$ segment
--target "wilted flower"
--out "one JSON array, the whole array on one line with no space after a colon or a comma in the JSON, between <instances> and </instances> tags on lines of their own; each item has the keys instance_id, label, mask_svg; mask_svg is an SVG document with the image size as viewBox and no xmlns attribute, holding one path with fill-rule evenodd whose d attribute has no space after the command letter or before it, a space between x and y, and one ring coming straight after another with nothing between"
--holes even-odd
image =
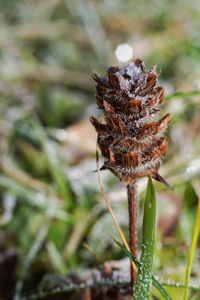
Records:
<instances>
[{"instance_id":1,"label":"wilted flower","mask_svg":"<svg viewBox=\"0 0 200 300\"><path fill-rule=\"evenodd\" d=\"M158 121L155 121L155 115L159 112L159 108L164 96L164 91L163 87L156 86L158 75L155 65L148 73L145 70L144 62L137 58L121 69L117 67L109 67L105 79L95 72L93 74L94 79L97 83L97 93L96 97L99 108L103 110L105 119L105 125L93 117L91 117L91 121L95 128L98 134L98 144L101 150L102 154L106 159L102 169L108 169L114 173L121 181L127 184L132 184L139 178L147 176L149 173L155 179L162 182L168 186L166 182L158 173L162 157L165 155L168 144L166 138L162 133L169 124L169 113Z\"/></svg>"}]
</instances>

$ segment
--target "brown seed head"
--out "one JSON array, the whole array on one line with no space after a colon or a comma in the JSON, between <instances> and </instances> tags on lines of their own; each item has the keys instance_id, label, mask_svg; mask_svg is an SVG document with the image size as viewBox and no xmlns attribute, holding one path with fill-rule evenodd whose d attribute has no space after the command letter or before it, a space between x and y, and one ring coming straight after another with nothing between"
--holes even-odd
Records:
<instances>
[{"instance_id":1,"label":"brown seed head","mask_svg":"<svg viewBox=\"0 0 200 300\"><path fill-rule=\"evenodd\" d=\"M103 168L108 169L112 172L123 182L129 184L134 182L139 178L146 176L150 173L154 179L161 181L167 185L163 178L157 173L160 166L161 158L165 155L168 143L162 134L169 124L169 113L158 121L154 120L155 116L159 111L159 104L161 104L164 96L164 89L156 86L158 75L155 65L150 72L146 72L143 60L136 59L121 69L117 67L109 67L105 79L94 71L93 77L97 84L96 86L97 92L96 99L99 108L103 110L105 118L105 124L103 124L93 117L91 117L91 121L98 134L98 144L101 150L102 154L106 159Z\"/></svg>"}]
</instances>

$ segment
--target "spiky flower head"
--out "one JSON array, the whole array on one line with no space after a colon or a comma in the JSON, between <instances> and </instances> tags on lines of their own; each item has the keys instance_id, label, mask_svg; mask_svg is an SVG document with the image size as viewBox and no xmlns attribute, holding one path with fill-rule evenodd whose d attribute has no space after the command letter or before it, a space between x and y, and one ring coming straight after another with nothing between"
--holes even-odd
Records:
<instances>
[{"instance_id":1,"label":"spiky flower head","mask_svg":"<svg viewBox=\"0 0 200 300\"><path fill-rule=\"evenodd\" d=\"M97 84L96 87L97 93L96 98L99 108L103 110L105 121L105 125L93 117L91 117L91 121L95 128L98 134L98 144L105 159L103 169L108 169L112 172L123 182L127 184L133 183L139 178L147 176L149 173L155 179L168 185L162 177L158 173L162 157L165 155L168 144L166 138L162 133L169 124L169 113L158 121L155 121L156 114L160 111L159 108L164 96L164 88L156 85L159 74L156 71L156 65L148 72L145 71L144 62L138 59L132 61L126 66L121 69L117 67L109 67L105 79L94 71L93 77Z\"/></svg>"}]
</instances>

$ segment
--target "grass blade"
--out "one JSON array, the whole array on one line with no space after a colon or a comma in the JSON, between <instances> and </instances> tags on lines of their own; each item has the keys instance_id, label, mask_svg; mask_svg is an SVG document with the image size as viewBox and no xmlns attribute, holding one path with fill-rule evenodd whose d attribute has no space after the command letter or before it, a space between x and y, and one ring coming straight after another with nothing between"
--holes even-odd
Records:
<instances>
[{"instance_id":1,"label":"grass blade","mask_svg":"<svg viewBox=\"0 0 200 300\"><path fill-rule=\"evenodd\" d=\"M193 96L200 95L200 91L196 90L197 91L182 92L178 92L171 94L167 96L165 96L165 100L171 100L173 98L182 98L189 97Z\"/></svg>"},{"instance_id":2,"label":"grass blade","mask_svg":"<svg viewBox=\"0 0 200 300\"><path fill-rule=\"evenodd\" d=\"M52 241L48 241L47 246L47 250L51 263L56 271L58 271L60 274L65 275L67 272L67 270L65 262L61 254L58 250L54 242Z\"/></svg>"},{"instance_id":3,"label":"grass blade","mask_svg":"<svg viewBox=\"0 0 200 300\"><path fill-rule=\"evenodd\" d=\"M194 228L194 232L193 233L191 247L190 249L188 262L186 274L185 291L184 296L184 300L187 300L188 294L189 280L191 272L192 264L194 256L198 238L200 226L200 196L198 200L198 204L196 220Z\"/></svg>"},{"instance_id":4,"label":"grass blade","mask_svg":"<svg viewBox=\"0 0 200 300\"><path fill-rule=\"evenodd\" d=\"M154 286L161 294L166 300L172 300L171 298L163 287L162 284L159 283L153 275L152 278L152 283Z\"/></svg>"},{"instance_id":5,"label":"grass blade","mask_svg":"<svg viewBox=\"0 0 200 300\"><path fill-rule=\"evenodd\" d=\"M42 225L39 231L38 230L38 234L35 239L23 261L21 270L19 276L18 280L17 280L15 289L14 300L19 300L21 299L21 295L24 283L25 280L28 273L28 271L36 256L38 252L41 247L42 243L44 242L48 232L51 222L50 220L45 220Z\"/></svg>"},{"instance_id":6,"label":"grass blade","mask_svg":"<svg viewBox=\"0 0 200 300\"><path fill-rule=\"evenodd\" d=\"M163 287L156 279L152 274L152 283L154 286L161 294L166 300L172 300L171 298ZM141 267L141 263L138 259L133 256L131 252L126 249L122 244L115 240L114 240L115 242L128 257L133 261L134 261L135 265L139 268L138 269Z\"/></svg>"},{"instance_id":7,"label":"grass blade","mask_svg":"<svg viewBox=\"0 0 200 300\"><path fill-rule=\"evenodd\" d=\"M144 205L143 228L143 234L142 249L140 261L141 262L141 266L139 269L134 289L134 293L133 300L138 300L142 299L145 300L149 299L150 294L151 290L152 276L153 252L154 244L155 231L156 209L156 200L154 187L152 181L150 174L147 186Z\"/></svg>"},{"instance_id":8,"label":"grass blade","mask_svg":"<svg viewBox=\"0 0 200 300\"><path fill-rule=\"evenodd\" d=\"M121 243L114 239L114 241L125 254L126 256L130 258L130 260L132 260L139 269L141 265L141 264L139 260L140 259L136 259L138 258L134 257L132 253L124 247Z\"/></svg>"}]
</instances>

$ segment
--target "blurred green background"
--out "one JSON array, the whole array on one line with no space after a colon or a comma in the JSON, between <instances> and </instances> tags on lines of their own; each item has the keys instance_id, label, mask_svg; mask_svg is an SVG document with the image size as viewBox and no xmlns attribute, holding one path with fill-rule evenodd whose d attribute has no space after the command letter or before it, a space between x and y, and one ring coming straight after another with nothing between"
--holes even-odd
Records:
<instances>
[{"instance_id":1,"label":"blurred green background","mask_svg":"<svg viewBox=\"0 0 200 300\"><path fill-rule=\"evenodd\" d=\"M0 299L19 299L23 293L33 292L46 273L64 275L72 271L80 273L99 264L83 245L84 241L104 260L116 260L124 256L112 241L112 237L119 238L101 195L96 173L95 153L96 133L88 121L89 115L100 116L101 112L97 110L95 100L95 85L91 76L94 70L104 75L109 65L123 65L132 58L139 58L145 61L147 69L156 64L161 73L158 83L166 88L166 97L161 115L170 111L173 120L166 134L169 140L168 152L160 172L173 187L174 193L168 190L160 184L156 184L158 208L157 223L157 236L154 260L154 273L163 281L184 283L188 255L196 213L197 197L200 193L200 23L200 2L193 0L154 1L108 0L101 1L93 0L0 0L0 200ZM126 189L112 174L104 170L102 177L110 201L117 218L124 232L128 235ZM192 273L191 284L200 286L200 247L198 246ZM139 181L140 200L139 229L141 231L142 208L146 179ZM167 288L174 300L182 298L183 289ZM200 291L190 290L190 300L200 299Z\"/></svg>"}]
</instances>

